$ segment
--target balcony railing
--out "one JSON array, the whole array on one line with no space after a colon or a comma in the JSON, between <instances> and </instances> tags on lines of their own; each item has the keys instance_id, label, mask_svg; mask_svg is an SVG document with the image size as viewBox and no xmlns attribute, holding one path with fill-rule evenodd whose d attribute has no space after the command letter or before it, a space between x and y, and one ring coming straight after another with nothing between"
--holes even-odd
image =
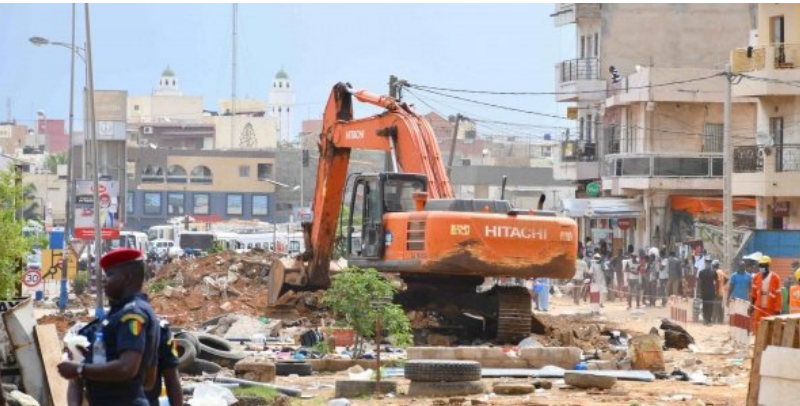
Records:
<instances>
[{"instance_id":1,"label":"balcony railing","mask_svg":"<svg viewBox=\"0 0 800 406\"><path fill-rule=\"evenodd\" d=\"M735 49L731 54L731 63L732 71L736 73L757 71L767 69L789 69L800 68L800 44L791 44L781 43L762 46Z\"/></svg>"},{"instance_id":2,"label":"balcony railing","mask_svg":"<svg viewBox=\"0 0 800 406\"><path fill-rule=\"evenodd\" d=\"M774 172L800 172L800 144L784 144L766 149L762 149L756 146L744 146L734 148L734 173L756 173L763 172L767 166L765 162L770 155L774 155Z\"/></svg>"},{"instance_id":3,"label":"balcony railing","mask_svg":"<svg viewBox=\"0 0 800 406\"><path fill-rule=\"evenodd\" d=\"M565 141L561 143L562 157L562 162L593 162L597 161L597 147L596 143L587 142L578 140L573 141Z\"/></svg>"},{"instance_id":4,"label":"balcony railing","mask_svg":"<svg viewBox=\"0 0 800 406\"><path fill-rule=\"evenodd\" d=\"M721 177L723 168L722 159L722 154L708 153L694 154L615 154L606 156L604 172L605 176L616 177L653 177L676 178L717 177Z\"/></svg>"},{"instance_id":5,"label":"balcony railing","mask_svg":"<svg viewBox=\"0 0 800 406\"><path fill-rule=\"evenodd\" d=\"M583 59L575 59L563 61L560 64L560 82L568 82L580 80L599 80L600 76L599 67L599 60L595 58L587 58Z\"/></svg>"}]
</instances>

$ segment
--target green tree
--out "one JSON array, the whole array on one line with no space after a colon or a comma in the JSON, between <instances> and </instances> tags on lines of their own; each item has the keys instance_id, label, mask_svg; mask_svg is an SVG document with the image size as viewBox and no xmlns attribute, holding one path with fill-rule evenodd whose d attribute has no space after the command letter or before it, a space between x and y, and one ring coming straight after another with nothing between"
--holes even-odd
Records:
<instances>
[{"instance_id":1,"label":"green tree","mask_svg":"<svg viewBox=\"0 0 800 406\"><path fill-rule=\"evenodd\" d=\"M410 323L401 306L388 302L376 307L374 304L391 299L396 291L395 287L375 269L365 269L351 268L334 276L330 287L326 292L323 298L323 303L335 313L337 321L353 329L355 333L354 358L358 358L363 354L366 340L375 339L375 328L379 313L383 330L388 331L389 337L395 345L402 346L410 345L413 339Z\"/></svg>"},{"instance_id":2,"label":"green tree","mask_svg":"<svg viewBox=\"0 0 800 406\"><path fill-rule=\"evenodd\" d=\"M56 174L58 165L66 165L68 157L66 153L57 153L55 154L51 154L46 157L45 164L46 168L50 171L51 174Z\"/></svg>"},{"instance_id":3,"label":"green tree","mask_svg":"<svg viewBox=\"0 0 800 406\"><path fill-rule=\"evenodd\" d=\"M22 187L18 182L13 171L0 171L0 298L5 299L13 298L17 293L17 285L20 280L23 263L32 246L32 239L24 235L23 228L25 221L18 215L20 207L24 207L25 201Z\"/></svg>"},{"instance_id":4,"label":"green tree","mask_svg":"<svg viewBox=\"0 0 800 406\"><path fill-rule=\"evenodd\" d=\"M38 191L35 185L31 183L23 184L22 190L23 206L23 218L26 220L43 220L41 214L42 208L37 199L37 195Z\"/></svg>"}]
</instances>

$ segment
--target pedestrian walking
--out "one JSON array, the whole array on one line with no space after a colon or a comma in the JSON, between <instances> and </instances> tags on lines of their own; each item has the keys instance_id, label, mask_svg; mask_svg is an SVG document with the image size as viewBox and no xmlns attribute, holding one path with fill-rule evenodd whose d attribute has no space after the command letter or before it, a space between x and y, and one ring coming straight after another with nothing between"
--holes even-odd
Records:
<instances>
[{"instance_id":1,"label":"pedestrian walking","mask_svg":"<svg viewBox=\"0 0 800 406\"><path fill-rule=\"evenodd\" d=\"M111 305L109 313L101 319L97 319L78 331L91 343L84 362L64 361L58 365L59 375L70 380L68 388L68 406L81 406L84 391L90 406L120 405L129 406L149 406L144 389L150 389L155 384L159 338L159 322L142 290L145 270L141 251L124 248L112 251L101 258L100 264L106 275L105 292Z\"/></svg>"},{"instance_id":2,"label":"pedestrian walking","mask_svg":"<svg viewBox=\"0 0 800 406\"><path fill-rule=\"evenodd\" d=\"M599 309L604 307L603 303L604 297L607 293L607 289L605 273L603 268L602 257L599 253L594 255L594 259L590 269L592 276L592 281L590 285L590 301L592 304L592 313L599 313Z\"/></svg>"},{"instance_id":3,"label":"pedestrian walking","mask_svg":"<svg viewBox=\"0 0 800 406\"><path fill-rule=\"evenodd\" d=\"M573 285L572 292L574 303L577 306L580 302L580 298L585 296L584 288L586 275L588 271L588 266L584 258L582 253L578 253L578 256L576 262L576 270L572 280Z\"/></svg>"},{"instance_id":4,"label":"pedestrian walking","mask_svg":"<svg viewBox=\"0 0 800 406\"><path fill-rule=\"evenodd\" d=\"M668 257L664 256L658 263L659 266L658 271L658 293L661 300L661 306L666 308L667 302L667 298L669 294L668 287L669 276ZM666 256L666 250L660 251Z\"/></svg>"},{"instance_id":5,"label":"pedestrian walking","mask_svg":"<svg viewBox=\"0 0 800 406\"><path fill-rule=\"evenodd\" d=\"M759 264L759 272L754 276L751 291L751 309L752 330L755 335L758 329L761 318L781 314L782 298L780 291L781 285L780 277L775 273L770 271L771 259L768 255L762 255L758 262Z\"/></svg>"},{"instance_id":6,"label":"pedestrian walking","mask_svg":"<svg viewBox=\"0 0 800 406\"><path fill-rule=\"evenodd\" d=\"M647 258L646 273L646 281L642 281L645 283L645 296L644 300L647 307L655 307L656 303L657 290L659 262L655 253L650 253Z\"/></svg>"},{"instance_id":7,"label":"pedestrian walking","mask_svg":"<svg viewBox=\"0 0 800 406\"><path fill-rule=\"evenodd\" d=\"M613 292L613 297L622 300L625 298L625 276L623 270L623 263L624 257L622 249L618 249L616 255L609 261L610 281L609 288L610 286L610 297Z\"/></svg>"},{"instance_id":8,"label":"pedestrian walking","mask_svg":"<svg viewBox=\"0 0 800 406\"><path fill-rule=\"evenodd\" d=\"M752 275L746 271L746 265L743 260L737 268L736 272L730 277L727 300L728 305L732 299L749 300L749 297L752 285Z\"/></svg>"},{"instance_id":9,"label":"pedestrian walking","mask_svg":"<svg viewBox=\"0 0 800 406\"><path fill-rule=\"evenodd\" d=\"M724 312L723 299L725 296L725 289L727 285L728 278L724 271L721 269L719 260L714 260L712 263L712 268L717 278L717 285L716 299L714 303L714 312L712 318L713 322L721 324L724 323Z\"/></svg>"},{"instance_id":10,"label":"pedestrian walking","mask_svg":"<svg viewBox=\"0 0 800 406\"><path fill-rule=\"evenodd\" d=\"M683 264L677 256L675 251L670 251L667 263L668 282L667 283L667 295L672 296L679 296L681 291L681 286L683 279Z\"/></svg>"},{"instance_id":11,"label":"pedestrian walking","mask_svg":"<svg viewBox=\"0 0 800 406\"><path fill-rule=\"evenodd\" d=\"M637 256L628 256L630 257L623 261L623 265L627 278L627 282L628 288L627 295L628 309L630 310L632 306L632 300L635 296L636 308L640 309L641 285L641 278L639 268L640 263Z\"/></svg>"},{"instance_id":12,"label":"pedestrian walking","mask_svg":"<svg viewBox=\"0 0 800 406\"><path fill-rule=\"evenodd\" d=\"M709 263L698 273L698 288L702 302L702 312L705 325L711 325L714 308L714 303L717 298L717 278L715 273L711 266L711 257L707 255L703 261Z\"/></svg>"},{"instance_id":13,"label":"pedestrian walking","mask_svg":"<svg viewBox=\"0 0 800 406\"><path fill-rule=\"evenodd\" d=\"M537 298L537 309L544 312L548 312L549 308L549 301L550 289L551 287L549 278L538 278L536 282Z\"/></svg>"}]
</instances>

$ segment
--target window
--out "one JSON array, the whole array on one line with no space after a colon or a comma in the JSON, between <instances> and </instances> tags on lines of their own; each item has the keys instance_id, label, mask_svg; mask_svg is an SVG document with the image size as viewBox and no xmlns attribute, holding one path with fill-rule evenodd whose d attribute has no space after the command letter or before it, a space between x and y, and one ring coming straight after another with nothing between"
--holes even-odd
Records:
<instances>
[{"instance_id":1,"label":"window","mask_svg":"<svg viewBox=\"0 0 800 406\"><path fill-rule=\"evenodd\" d=\"M719 124L705 123L704 139L703 152L715 153L719 153L723 152L723 125Z\"/></svg>"},{"instance_id":2,"label":"window","mask_svg":"<svg viewBox=\"0 0 800 406\"><path fill-rule=\"evenodd\" d=\"M187 183L187 175L186 171L182 166L178 165L173 165L168 167L167 174L167 183Z\"/></svg>"},{"instance_id":3,"label":"window","mask_svg":"<svg viewBox=\"0 0 800 406\"><path fill-rule=\"evenodd\" d=\"M134 192L129 191L128 193L127 191L125 206L126 204L126 211L129 215L134 213Z\"/></svg>"},{"instance_id":4,"label":"window","mask_svg":"<svg viewBox=\"0 0 800 406\"><path fill-rule=\"evenodd\" d=\"M552 147L548 146L545 146L541 147L541 156L544 157L551 157L552 151Z\"/></svg>"},{"instance_id":5,"label":"window","mask_svg":"<svg viewBox=\"0 0 800 406\"><path fill-rule=\"evenodd\" d=\"M201 165L194 168L191 173L190 179L192 184L211 184L213 181L213 176L211 170L205 166Z\"/></svg>"},{"instance_id":6,"label":"window","mask_svg":"<svg viewBox=\"0 0 800 406\"><path fill-rule=\"evenodd\" d=\"M210 213L210 209L209 194L193 194L193 214L199 214L206 215Z\"/></svg>"},{"instance_id":7,"label":"window","mask_svg":"<svg viewBox=\"0 0 800 406\"><path fill-rule=\"evenodd\" d=\"M243 166L239 166L239 176L242 177L249 177L250 173L250 166L248 165L241 165Z\"/></svg>"},{"instance_id":8,"label":"window","mask_svg":"<svg viewBox=\"0 0 800 406\"><path fill-rule=\"evenodd\" d=\"M586 38L585 36L581 36L580 39L580 58L582 59L586 57Z\"/></svg>"},{"instance_id":9,"label":"window","mask_svg":"<svg viewBox=\"0 0 800 406\"><path fill-rule=\"evenodd\" d=\"M154 165L147 165L142 169L141 176L141 183L164 183L164 170L160 166Z\"/></svg>"},{"instance_id":10,"label":"window","mask_svg":"<svg viewBox=\"0 0 800 406\"><path fill-rule=\"evenodd\" d=\"M268 195L252 195L252 216L267 216L269 211L268 208Z\"/></svg>"},{"instance_id":11,"label":"window","mask_svg":"<svg viewBox=\"0 0 800 406\"><path fill-rule=\"evenodd\" d=\"M168 215L183 215L185 212L185 195L182 193L168 193Z\"/></svg>"},{"instance_id":12,"label":"window","mask_svg":"<svg viewBox=\"0 0 800 406\"><path fill-rule=\"evenodd\" d=\"M284 211L293 210L294 206L292 203L276 203L276 210L280 211Z\"/></svg>"},{"instance_id":13,"label":"window","mask_svg":"<svg viewBox=\"0 0 800 406\"><path fill-rule=\"evenodd\" d=\"M257 166L258 178L259 180L270 179L272 176L272 169L273 165L270 163L258 163Z\"/></svg>"},{"instance_id":14,"label":"window","mask_svg":"<svg viewBox=\"0 0 800 406\"><path fill-rule=\"evenodd\" d=\"M140 107L139 105L134 105L134 111L139 111Z\"/></svg>"},{"instance_id":15,"label":"window","mask_svg":"<svg viewBox=\"0 0 800 406\"><path fill-rule=\"evenodd\" d=\"M584 138L584 134L585 126L584 117L580 117L579 120L579 139L582 141Z\"/></svg>"},{"instance_id":16,"label":"window","mask_svg":"<svg viewBox=\"0 0 800 406\"><path fill-rule=\"evenodd\" d=\"M595 33L594 36L594 45L595 43L594 50L594 56L595 58L599 57L599 33Z\"/></svg>"},{"instance_id":17,"label":"window","mask_svg":"<svg viewBox=\"0 0 800 406\"><path fill-rule=\"evenodd\" d=\"M415 210L415 205L413 197L414 192L425 190L425 184L420 180L410 180L388 179L384 185L384 207L386 212L406 212Z\"/></svg>"},{"instance_id":18,"label":"window","mask_svg":"<svg viewBox=\"0 0 800 406\"><path fill-rule=\"evenodd\" d=\"M148 192L144 194L144 214L161 214L162 198L161 193L153 192Z\"/></svg>"},{"instance_id":19,"label":"window","mask_svg":"<svg viewBox=\"0 0 800 406\"><path fill-rule=\"evenodd\" d=\"M280 107L278 107L278 113L281 113L282 112L282 108Z\"/></svg>"},{"instance_id":20,"label":"window","mask_svg":"<svg viewBox=\"0 0 800 406\"><path fill-rule=\"evenodd\" d=\"M586 117L586 128L585 126L586 134L586 141L591 143L592 139L592 132L594 123L592 120L592 116L593 115L589 114Z\"/></svg>"},{"instance_id":21,"label":"window","mask_svg":"<svg viewBox=\"0 0 800 406\"><path fill-rule=\"evenodd\" d=\"M226 213L229 215L242 215L243 211L243 196L240 194L229 194L227 196Z\"/></svg>"},{"instance_id":22,"label":"window","mask_svg":"<svg viewBox=\"0 0 800 406\"><path fill-rule=\"evenodd\" d=\"M461 166L471 166L471 159L463 158L461 160Z\"/></svg>"}]
</instances>

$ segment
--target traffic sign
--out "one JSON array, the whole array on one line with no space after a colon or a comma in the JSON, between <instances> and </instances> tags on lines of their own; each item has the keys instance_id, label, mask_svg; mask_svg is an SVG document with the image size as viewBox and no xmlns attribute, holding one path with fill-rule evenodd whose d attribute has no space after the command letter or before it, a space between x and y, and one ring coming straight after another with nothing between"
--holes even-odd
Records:
<instances>
[{"instance_id":1,"label":"traffic sign","mask_svg":"<svg viewBox=\"0 0 800 406\"><path fill-rule=\"evenodd\" d=\"M617 222L617 227L622 230L626 230L630 228L632 224L632 223L631 219L618 219Z\"/></svg>"},{"instance_id":2,"label":"traffic sign","mask_svg":"<svg viewBox=\"0 0 800 406\"><path fill-rule=\"evenodd\" d=\"M30 269L25 272L22 282L25 286L33 288L40 284L42 280L41 272L35 269Z\"/></svg>"},{"instance_id":3,"label":"traffic sign","mask_svg":"<svg viewBox=\"0 0 800 406\"><path fill-rule=\"evenodd\" d=\"M76 239L72 239L70 242L71 249L73 253L76 258L80 258L81 255L87 244L87 240Z\"/></svg>"}]
</instances>

